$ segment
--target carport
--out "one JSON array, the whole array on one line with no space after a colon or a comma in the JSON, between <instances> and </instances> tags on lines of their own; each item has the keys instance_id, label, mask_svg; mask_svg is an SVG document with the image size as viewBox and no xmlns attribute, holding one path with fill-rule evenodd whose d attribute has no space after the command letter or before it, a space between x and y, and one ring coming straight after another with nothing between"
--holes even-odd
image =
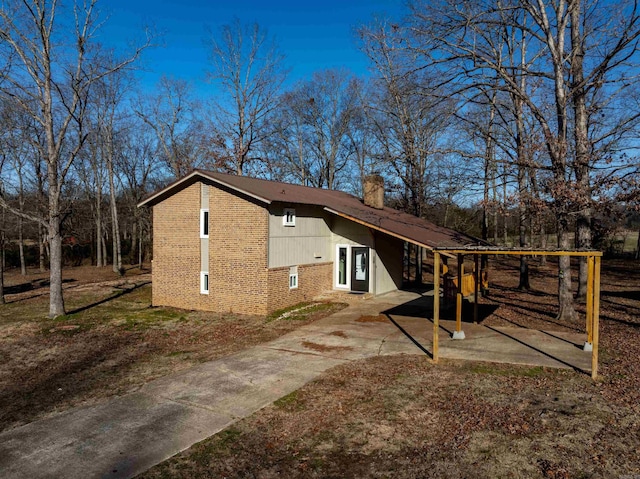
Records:
<instances>
[{"instance_id":1,"label":"carport","mask_svg":"<svg viewBox=\"0 0 640 479\"><path fill-rule=\"evenodd\" d=\"M474 322L477 322L478 314L478 304L480 277L478 263L480 256L497 255L528 256L557 256L586 257L588 274L587 285L586 312L586 325L587 337L584 347L584 351L591 351L591 375L594 380L597 376L598 362L599 319L601 252L597 251L571 250L506 249L497 247L477 246L467 246L463 247L433 247L434 261L433 337L433 349L432 353L434 362L438 362L439 323L440 317L440 299L439 295L440 281L441 256L457 256L458 262L458 288L456 296L456 326L452 338L463 340L465 336L462 327L462 302L463 298L462 285L464 257L468 255L473 255L476 266L474 270Z\"/></svg>"}]
</instances>

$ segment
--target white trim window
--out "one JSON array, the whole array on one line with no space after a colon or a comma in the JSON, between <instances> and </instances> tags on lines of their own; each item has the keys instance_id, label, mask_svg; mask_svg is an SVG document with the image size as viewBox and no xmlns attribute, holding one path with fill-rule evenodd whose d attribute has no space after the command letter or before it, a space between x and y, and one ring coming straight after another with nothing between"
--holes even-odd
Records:
<instances>
[{"instance_id":1,"label":"white trim window","mask_svg":"<svg viewBox=\"0 0 640 479\"><path fill-rule=\"evenodd\" d=\"M289 289L297 289L298 287L298 266L291 266L289 269Z\"/></svg>"},{"instance_id":2,"label":"white trim window","mask_svg":"<svg viewBox=\"0 0 640 479\"><path fill-rule=\"evenodd\" d=\"M348 289L350 288L350 269L351 265L350 250L350 245L338 244L336 247L335 274L335 288Z\"/></svg>"},{"instance_id":3,"label":"white trim window","mask_svg":"<svg viewBox=\"0 0 640 479\"><path fill-rule=\"evenodd\" d=\"M291 208L285 208L283 212L283 226L288 226L292 227L295 226L296 215L295 214L295 209Z\"/></svg>"},{"instance_id":4,"label":"white trim window","mask_svg":"<svg viewBox=\"0 0 640 479\"><path fill-rule=\"evenodd\" d=\"M203 238L208 238L209 236L209 210L207 209L201 209L200 212L200 237Z\"/></svg>"},{"instance_id":5,"label":"white trim window","mask_svg":"<svg viewBox=\"0 0 640 479\"><path fill-rule=\"evenodd\" d=\"M209 293L209 272L203 271L200 274L200 293L208 295Z\"/></svg>"}]
</instances>

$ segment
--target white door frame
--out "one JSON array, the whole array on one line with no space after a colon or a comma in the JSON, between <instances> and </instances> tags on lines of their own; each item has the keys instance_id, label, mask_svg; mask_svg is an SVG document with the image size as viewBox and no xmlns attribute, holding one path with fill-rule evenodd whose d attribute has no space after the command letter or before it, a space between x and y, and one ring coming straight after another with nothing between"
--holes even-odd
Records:
<instances>
[{"instance_id":1,"label":"white door frame","mask_svg":"<svg viewBox=\"0 0 640 479\"><path fill-rule=\"evenodd\" d=\"M351 291L351 288L352 248L357 247L368 248L369 252L369 272L368 270L369 278L369 292L374 291L375 273L373 270L373 261L374 249L370 246L358 244L341 244L336 244L334 266L334 288L340 290ZM339 252L341 248L346 248L346 284L342 285L338 283L339 277Z\"/></svg>"}]
</instances>

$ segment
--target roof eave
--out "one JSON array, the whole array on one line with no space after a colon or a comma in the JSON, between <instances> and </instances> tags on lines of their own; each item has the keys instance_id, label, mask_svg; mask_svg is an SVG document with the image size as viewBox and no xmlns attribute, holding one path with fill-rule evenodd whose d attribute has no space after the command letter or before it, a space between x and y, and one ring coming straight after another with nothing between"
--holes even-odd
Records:
<instances>
[{"instance_id":1,"label":"roof eave","mask_svg":"<svg viewBox=\"0 0 640 479\"><path fill-rule=\"evenodd\" d=\"M164 188L156 192L137 204L137 207L152 206L161 201L163 197L172 195L171 191L179 189L183 184L188 182L197 177L204 180L208 180L245 195L255 199L266 204L270 204L271 201L258 195L237 187L219 179L209 175L201 170L194 170L182 178L170 184Z\"/></svg>"},{"instance_id":2,"label":"roof eave","mask_svg":"<svg viewBox=\"0 0 640 479\"><path fill-rule=\"evenodd\" d=\"M429 250L433 250L433 246L422 242L391 231L369 222L359 219L355 217L338 211L329 207L325 207L324 210L328 212L360 224L369 228L382 232L391 236L402 240L428 249Z\"/></svg>"}]
</instances>

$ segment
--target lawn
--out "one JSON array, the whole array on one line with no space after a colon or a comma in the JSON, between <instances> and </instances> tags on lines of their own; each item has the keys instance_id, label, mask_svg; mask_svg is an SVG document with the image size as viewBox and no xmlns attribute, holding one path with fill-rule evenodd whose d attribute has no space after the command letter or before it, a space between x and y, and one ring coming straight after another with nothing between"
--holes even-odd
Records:
<instances>
[{"instance_id":1,"label":"lawn","mask_svg":"<svg viewBox=\"0 0 640 479\"><path fill-rule=\"evenodd\" d=\"M442 361L435 366L426 356L377 357L336 367L315 381L249 417L142 474L141 478L274 478L278 477L325 478L359 477L404 478L640 478L640 262L607 259L603 264L600 378L594 383L587 374L571 371L474 362ZM485 324L584 331L583 323L561 324L554 319L556 270L552 261L547 267L532 266L532 293L517 292L517 263L509 260L494 264L491 276L491 297L483 301L498 307Z\"/></svg>"},{"instance_id":2,"label":"lawn","mask_svg":"<svg viewBox=\"0 0 640 479\"><path fill-rule=\"evenodd\" d=\"M47 319L48 299L45 274L32 272L26 277L11 271L5 278L7 303L0 308L0 431L15 427L79 405L95 404L109 397L134 391L152 379L271 340L302 325L341 309L345 305L324 303L305 306L293 316L284 318L207 313L151 306L151 276L147 271L129 270L123 278L109 269L85 266L65 269L65 296L68 315L54 320Z\"/></svg>"},{"instance_id":3,"label":"lawn","mask_svg":"<svg viewBox=\"0 0 640 479\"><path fill-rule=\"evenodd\" d=\"M601 310L600 377L595 383L588 375L575 371L445 360L435 366L424 354L373 358L338 366L306 386L144 473L141 478L353 477L426 478L640 478L640 262L631 260L607 260L603 262ZM0 429L8 429L79 405L96 403L114 395L133 391L149 380L269 340L333 311L334 306L302 305L272 317L218 315L150 306L149 274L132 270L122 279L107 270L85 268L67 270L66 295L69 315L54 321L46 319L47 300L44 280L34 273L25 280L14 273L8 277L10 303L0 308ZM488 325L560 330L584 331L584 323L560 323L554 319L557 273L553 260L545 267L532 262L532 292L517 291L517 263L513 260L492 262L490 297L482 300L494 312L483 321ZM362 322L378 319L364 316Z\"/></svg>"}]
</instances>

